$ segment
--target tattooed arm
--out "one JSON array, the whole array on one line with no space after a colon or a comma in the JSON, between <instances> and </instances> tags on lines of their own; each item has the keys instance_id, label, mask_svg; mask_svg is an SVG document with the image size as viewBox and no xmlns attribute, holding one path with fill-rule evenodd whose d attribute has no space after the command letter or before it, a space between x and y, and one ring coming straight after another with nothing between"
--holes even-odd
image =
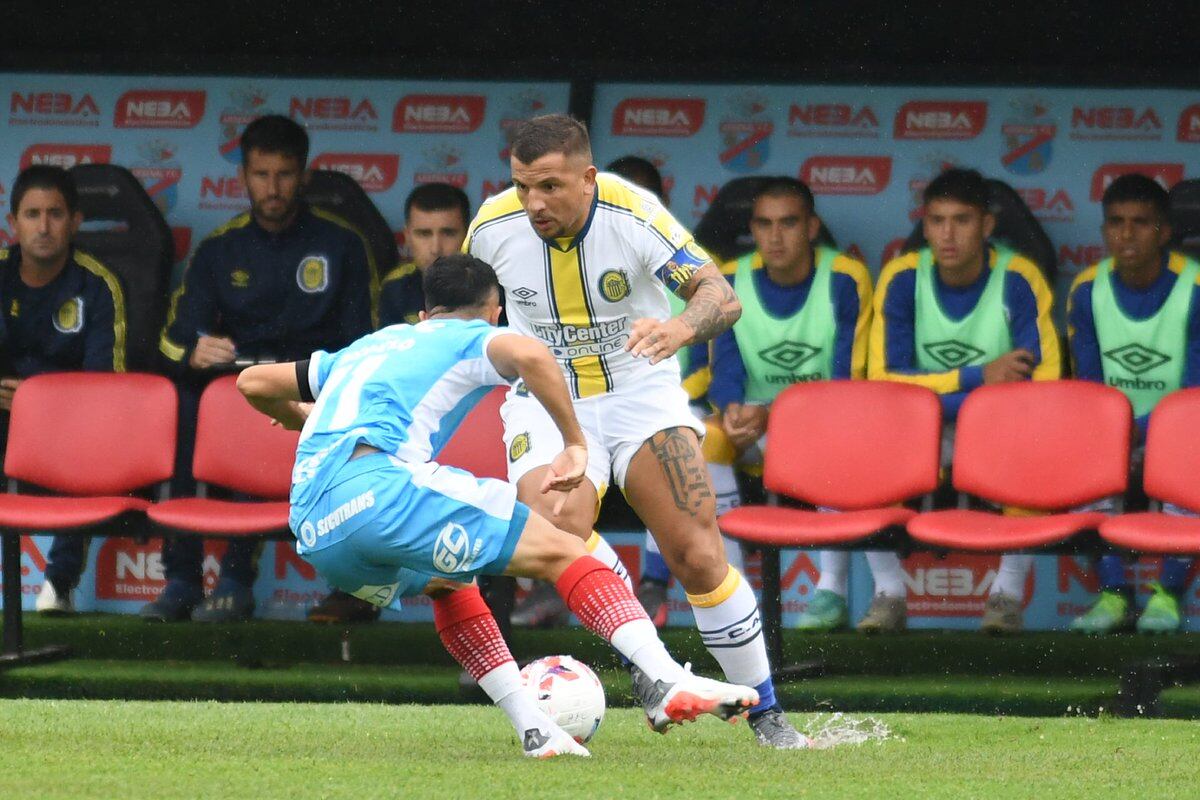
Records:
<instances>
[{"instance_id":1,"label":"tattooed arm","mask_svg":"<svg viewBox=\"0 0 1200 800\"><path fill-rule=\"evenodd\" d=\"M626 349L635 355L648 358L652 364L668 358L684 346L707 341L731 327L741 315L741 305L731 286L715 265L708 262L695 271L689 280L679 288L679 295L686 300L686 307L678 316L665 321L648 318L640 319L634 322Z\"/></svg>"}]
</instances>

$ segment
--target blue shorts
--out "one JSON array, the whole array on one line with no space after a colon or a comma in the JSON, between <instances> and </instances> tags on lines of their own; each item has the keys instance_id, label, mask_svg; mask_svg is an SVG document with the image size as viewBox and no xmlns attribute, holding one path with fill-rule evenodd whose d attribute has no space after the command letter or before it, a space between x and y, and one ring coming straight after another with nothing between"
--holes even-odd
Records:
<instances>
[{"instance_id":1,"label":"blue shorts","mask_svg":"<svg viewBox=\"0 0 1200 800\"><path fill-rule=\"evenodd\" d=\"M505 570L530 513L528 507L516 500L516 487L502 481L477 478L465 471L432 463L408 464L383 453L373 453L344 463L315 501L304 507L292 506L290 524L297 537L297 550L332 586L379 606L399 607L399 598L421 594L432 577L468 583L478 574L497 575Z\"/></svg>"}]
</instances>

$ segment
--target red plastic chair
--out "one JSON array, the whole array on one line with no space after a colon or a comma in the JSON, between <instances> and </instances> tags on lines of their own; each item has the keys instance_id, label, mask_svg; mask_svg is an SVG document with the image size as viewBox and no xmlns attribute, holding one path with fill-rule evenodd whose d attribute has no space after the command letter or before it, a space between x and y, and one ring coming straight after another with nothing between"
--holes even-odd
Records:
<instances>
[{"instance_id":1,"label":"red plastic chair","mask_svg":"<svg viewBox=\"0 0 1200 800\"><path fill-rule=\"evenodd\" d=\"M142 374L102 373L56 373L24 379L14 397L5 464L10 494L0 495L0 532L3 536L4 658L10 661L34 654L22 654L20 575L20 534L30 531L50 531L61 534L111 533L114 526L140 522L150 502L131 493L169 480L174 466L178 401L174 386L164 377ZM17 494L18 484L31 484L52 494Z\"/></svg>"},{"instance_id":2,"label":"red plastic chair","mask_svg":"<svg viewBox=\"0 0 1200 800\"><path fill-rule=\"evenodd\" d=\"M1191 511L1200 512L1200 387L1175 392L1162 399L1151 414L1148 432L1143 485L1148 496L1159 501L1174 504ZM1100 535L1109 544L1138 553L1181 555L1200 555L1200 518L1153 512L1142 512L1109 517L1100 526Z\"/></svg>"},{"instance_id":3,"label":"red plastic chair","mask_svg":"<svg viewBox=\"0 0 1200 800\"><path fill-rule=\"evenodd\" d=\"M977 388L964 401L958 418L953 465L953 485L959 493L1023 511L1011 516L996 511L962 509L925 512L911 519L906 527L912 539L934 548L979 553L994 553L1055 548L1081 534L1094 532L1107 515L1100 512L1069 512L1065 510L1123 494L1127 486L1132 414L1128 400L1119 391L1098 383L1077 381L1003 383Z\"/></svg>"},{"instance_id":4,"label":"red plastic chair","mask_svg":"<svg viewBox=\"0 0 1200 800\"><path fill-rule=\"evenodd\" d=\"M904 525L916 512L898 504L933 491L938 484L941 410L937 395L922 387L902 383L865 381L828 381L794 385L777 396L769 415L763 479L767 492L833 510L839 513L781 507L773 497L769 506L741 506L719 517L722 533L763 550L763 615L769 651L776 665L782 660L779 554L780 548L863 547L880 543L881 536L902 532Z\"/></svg>"},{"instance_id":5,"label":"red plastic chair","mask_svg":"<svg viewBox=\"0 0 1200 800\"><path fill-rule=\"evenodd\" d=\"M464 419L451 438L434 460L441 465L460 468L480 478L492 478L507 481L507 463L503 437L503 426L499 412L508 392L508 387L498 387L486 395Z\"/></svg>"},{"instance_id":6,"label":"red plastic chair","mask_svg":"<svg viewBox=\"0 0 1200 800\"><path fill-rule=\"evenodd\" d=\"M236 389L236 376L229 375L215 380L206 388L200 400L193 466L193 474L198 484L197 497L173 499L158 503L147 510L147 515L153 524L165 532L219 538L262 537L283 538L291 536L288 526L288 499L298 434L273 425L268 417L255 410ZM208 484L263 499L259 501L237 501L213 499L206 496Z\"/></svg>"}]
</instances>

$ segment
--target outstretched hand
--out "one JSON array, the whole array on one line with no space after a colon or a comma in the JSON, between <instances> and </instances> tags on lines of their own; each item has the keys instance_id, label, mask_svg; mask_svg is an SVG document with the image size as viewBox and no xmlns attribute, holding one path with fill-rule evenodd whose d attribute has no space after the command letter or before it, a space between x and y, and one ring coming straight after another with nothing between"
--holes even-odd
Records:
<instances>
[{"instance_id":1,"label":"outstretched hand","mask_svg":"<svg viewBox=\"0 0 1200 800\"><path fill-rule=\"evenodd\" d=\"M582 482L587 465L588 455L586 445L568 445L551 461L540 489L542 495L557 490L561 495L553 507L553 514L556 518L564 507L570 492Z\"/></svg>"}]
</instances>

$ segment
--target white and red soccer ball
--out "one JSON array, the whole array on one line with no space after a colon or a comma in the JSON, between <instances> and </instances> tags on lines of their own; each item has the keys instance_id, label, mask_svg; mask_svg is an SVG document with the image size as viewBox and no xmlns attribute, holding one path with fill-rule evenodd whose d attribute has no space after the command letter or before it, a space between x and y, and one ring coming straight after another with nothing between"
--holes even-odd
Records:
<instances>
[{"instance_id":1,"label":"white and red soccer ball","mask_svg":"<svg viewBox=\"0 0 1200 800\"><path fill-rule=\"evenodd\" d=\"M533 696L540 709L579 743L586 743L593 738L604 717L606 705L604 692L600 680L590 668L573 657L559 655L541 658L526 665L521 671L522 683Z\"/></svg>"}]
</instances>

